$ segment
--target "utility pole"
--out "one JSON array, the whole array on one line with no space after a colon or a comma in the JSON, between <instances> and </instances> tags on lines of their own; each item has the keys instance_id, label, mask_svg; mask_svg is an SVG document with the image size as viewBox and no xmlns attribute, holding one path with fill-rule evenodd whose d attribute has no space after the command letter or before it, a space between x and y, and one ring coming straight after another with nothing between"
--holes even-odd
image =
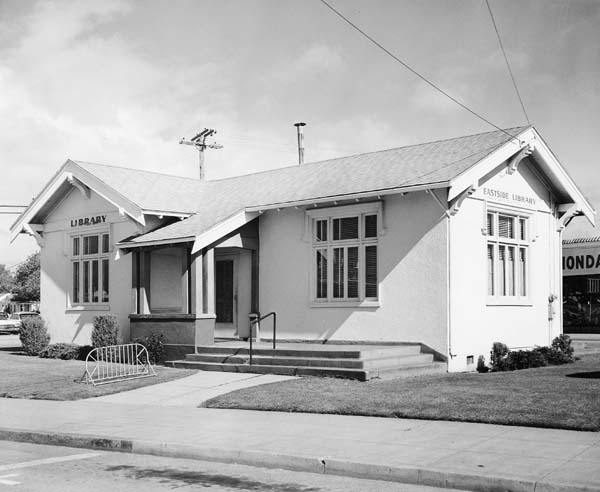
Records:
<instances>
[{"instance_id":1,"label":"utility pole","mask_svg":"<svg viewBox=\"0 0 600 492\"><path fill-rule=\"evenodd\" d=\"M217 149L223 148L223 146L217 143L209 144L206 143L206 139L216 134L216 130L205 128L203 130L189 140L186 140L184 136L179 143L182 144L194 146L199 152L199 178L202 182L205 178L204 161L204 151L206 148Z\"/></svg>"}]
</instances>

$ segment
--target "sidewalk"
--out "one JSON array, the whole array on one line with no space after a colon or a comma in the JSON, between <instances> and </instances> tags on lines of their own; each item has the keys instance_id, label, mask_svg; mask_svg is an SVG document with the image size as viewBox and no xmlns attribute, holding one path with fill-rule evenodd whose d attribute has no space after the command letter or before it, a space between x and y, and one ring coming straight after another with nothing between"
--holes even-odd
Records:
<instances>
[{"instance_id":1,"label":"sidewalk","mask_svg":"<svg viewBox=\"0 0 600 492\"><path fill-rule=\"evenodd\" d=\"M566 492L600 491L600 433L593 433L465 423L344 416L206 409L192 407L108 402L95 399L70 402L6 399L0 398L0 439L104 449L325 473L481 491L506 491Z\"/></svg>"}]
</instances>

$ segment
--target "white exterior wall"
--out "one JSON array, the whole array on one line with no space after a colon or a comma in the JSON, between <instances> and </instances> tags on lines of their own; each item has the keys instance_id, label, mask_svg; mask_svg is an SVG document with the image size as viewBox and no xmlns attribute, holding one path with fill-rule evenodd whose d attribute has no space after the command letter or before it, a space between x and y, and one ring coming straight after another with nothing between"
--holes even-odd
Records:
<instances>
[{"instance_id":1,"label":"white exterior wall","mask_svg":"<svg viewBox=\"0 0 600 492\"><path fill-rule=\"evenodd\" d=\"M488 363L492 344L497 341L504 343L511 348L530 348L536 345L548 345L561 331L561 275L560 268L561 240L553 214L549 191L527 167L527 161L523 161L516 173L508 175L504 166L501 171L485 183L481 184L476 193L464 201L457 214L450 219L450 256L451 260L450 283L450 350L454 357L449 358L449 371L475 370L478 356L483 355ZM529 300L523 305L494 305L488 297L487 237L484 233L486 226L486 209L496 206L532 214L529 220L531 242L529 248L528 282ZM536 205L517 208L515 200L494 198L485 193L485 188L533 198ZM553 306L555 312L553 321L548 320L548 297L551 293L558 297ZM467 356L473 356L474 364L467 367Z\"/></svg>"},{"instance_id":2,"label":"white exterior wall","mask_svg":"<svg viewBox=\"0 0 600 492\"><path fill-rule=\"evenodd\" d=\"M41 315L46 320L52 343L69 342L82 345L90 343L93 317L102 314L117 314L121 331L120 335L123 341L129 340L129 324L128 315L131 311L132 300L131 255L124 255L119 260L115 260L114 250L110 255L109 272L109 306L87 307L70 305L71 287L71 248L70 235L76 233L110 232L110 237L112 244L137 232L136 225L131 219L121 216L115 207L91 190L89 199L84 198L78 190L73 189L60 203L48 217L44 225L44 244L41 250L41 277L40 281L41 295ZM71 218L106 215L106 223L96 226L71 227L70 222Z\"/></svg>"},{"instance_id":3,"label":"white exterior wall","mask_svg":"<svg viewBox=\"0 0 600 492\"><path fill-rule=\"evenodd\" d=\"M305 211L292 209L266 212L260 218L260 266L259 273L261 313L276 311L278 318L278 337L285 339L420 342L443 354L447 352L447 275L446 251L447 221L439 204L424 191L403 196L395 195L383 199L383 222L386 232L379 236L378 257L379 307L316 307L311 302L311 271L313 264L311 233L304 241ZM271 325L264 325L261 331L268 337Z\"/></svg>"}]
</instances>

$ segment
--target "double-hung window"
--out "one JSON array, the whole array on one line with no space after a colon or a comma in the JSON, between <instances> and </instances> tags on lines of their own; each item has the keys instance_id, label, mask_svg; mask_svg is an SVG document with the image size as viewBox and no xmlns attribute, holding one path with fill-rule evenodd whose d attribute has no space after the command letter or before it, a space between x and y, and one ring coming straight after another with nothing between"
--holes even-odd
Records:
<instances>
[{"instance_id":1,"label":"double-hung window","mask_svg":"<svg viewBox=\"0 0 600 492\"><path fill-rule=\"evenodd\" d=\"M311 222L313 258L312 276L313 280L313 302L322 303L378 301L378 273L377 269L379 217L379 203L362 206L354 206L310 211L309 215Z\"/></svg>"},{"instance_id":2,"label":"double-hung window","mask_svg":"<svg viewBox=\"0 0 600 492\"><path fill-rule=\"evenodd\" d=\"M108 233L70 235L71 247L71 277L72 281L71 300L71 305L104 304L109 302L109 265L110 237Z\"/></svg>"},{"instance_id":3,"label":"double-hung window","mask_svg":"<svg viewBox=\"0 0 600 492\"><path fill-rule=\"evenodd\" d=\"M528 270L530 250L530 216L500 211L488 210L486 215L487 249L487 290L488 298L492 300L510 302L517 302L527 299L529 295L529 285Z\"/></svg>"}]
</instances>

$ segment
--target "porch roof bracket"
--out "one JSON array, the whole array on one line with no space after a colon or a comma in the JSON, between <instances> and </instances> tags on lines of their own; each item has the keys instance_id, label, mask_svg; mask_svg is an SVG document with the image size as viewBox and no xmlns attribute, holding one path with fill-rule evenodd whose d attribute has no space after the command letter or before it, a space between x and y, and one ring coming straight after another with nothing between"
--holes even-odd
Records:
<instances>
[{"instance_id":1,"label":"porch roof bracket","mask_svg":"<svg viewBox=\"0 0 600 492\"><path fill-rule=\"evenodd\" d=\"M23 228L25 232L33 237L40 248L44 247L45 241L43 235L43 225L39 224L34 224L26 223Z\"/></svg>"},{"instance_id":2,"label":"porch roof bracket","mask_svg":"<svg viewBox=\"0 0 600 492\"><path fill-rule=\"evenodd\" d=\"M477 189L477 185L473 184L467 188L460 193L453 201L450 207L449 213L452 217L457 214L465 199L472 195Z\"/></svg>"},{"instance_id":3,"label":"porch roof bracket","mask_svg":"<svg viewBox=\"0 0 600 492\"><path fill-rule=\"evenodd\" d=\"M74 187L79 190L84 199L90 199L90 188L74 177L72 173L68 172L66 176L67 181Z\"/></svg>"},{"instance_id":4,"label":"porch roof bracket","mask_svg":"<svg viewBox=\"0 0 600 492\"><path fill-rule=\"evenodd\" d=\"M568 224L572 218L583 213L581 205L577 203L573 203L571 204L563 204L558 207L558 212L562 214L557 222L557 232L561 232Z\"/></svg>"},{"instance_id":5,"label":"porch roof bracket","mask_svg":"<svg viewBox=\"0 0 600 492\"><path fill-rule=\"evenodd\" d=\"M424 193L431 195L440 207L444 213L445 217L450 217L450 212L447 208L442 202L437 195L433 189L427 189Z\"/></svg>"},{"instance_id":6,"label":"porch roof bracket","mask_svg":"<svg viewBox=\"0 0 600 492\"><path fill-rule=\"evenodd\" d=\"M525 146L511 158L509 159L507 167L507 174L511 175L516 172L521 161L526 157L532 154L535 149L534 143L529 143Z\"/></svg>"}]
</instances>

